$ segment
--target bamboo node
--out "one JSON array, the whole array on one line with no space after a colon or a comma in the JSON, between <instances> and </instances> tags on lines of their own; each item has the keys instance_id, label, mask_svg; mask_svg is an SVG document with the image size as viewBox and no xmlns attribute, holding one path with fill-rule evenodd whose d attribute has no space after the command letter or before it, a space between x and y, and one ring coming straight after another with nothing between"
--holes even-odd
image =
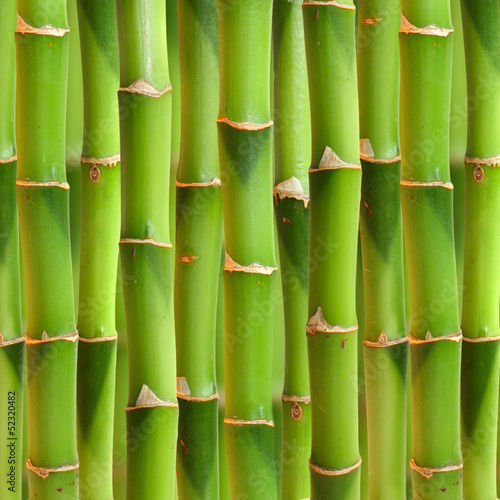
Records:
<instances>
[{"instance_id":1,"label":"bamboo node","mask_svg":"<svg viewBox=\"0 0 500 500\"><path fill-rule=\"evenodd\" d=\"M91 337L92 338L79 336L79 342L88 343L95 343L108 342L117 341L118 339L118 335L116 334L111 336L107 336Z\"/></svg>"},{"instance_id":2,"label":"bamboo node","mask_svg":"<svg viewBox=\"0 0 500 500\"><path fill-rule=\"evenodd\" d=\"M171 249L172 248L172 244L171 243L163 242L156 241L155 239L151 238L140 239L132 238L124 238L120 239L119 244L150 244L154 246Z\"/></svg>"},{"instance_id":3,"label":"bamboo node","mask_svg":"<svg viewBox=\"0 0 500 500\"><path fill-rule=\"evenodd\" d=\"M496 166L500 165L500 155L496 155L498 156L493 156L488 158L484 158L474 157L465 156L464 161L465 163L470 164L482 165L491 166Z\"/></svg>"},{"instance_id":4,"label":"bamboo node","mask_svg":"<svg viewBox=\"0 0 500 500\"><path fill-rule=\"evenodd\" d=\"M350 327L344 327L337 325L330 325L324 318L322 314L322 308L318 307L316 312L309 320L306 326L306 332L311 335L314 335L319 332L320 333L349 334L348 333L356 332L358 329L358 325L348 326Z\"/></svg>"},{"instance_id":5,"label":"bamboo node","mask_svg":"<svg viewBox=\"0 0 500 500\"><path fill-rule=\"evenodd\" d=\"M67 182L52 181L36 182L38 181L21 180L17 179L16 182L16 186L24 187L28 188L29 187L56 187L61 188L65 190L69 190L71 188Z\"/></svg>"},{"instance_id":6,"label":"bamboo node","mask_svg":"<svg viewBox=\"0 0 500 500\"><path fill-rule=\"evenodd\" d=\"M192 396L186 377L177 377L177 395L178 399L180 399L191 402L208 402L214 400L219 399L219 394L216 392L208 396Z\"/></svg>"},{"instance_id":7,"label":"bamboo node","mask_svg":"<svg viewBox=\"0 0 500 500\"><path fill-rule=\"evenodd\" d=\"M361 456L354 465L341 469L329 469L325 467L315 464L309 460L309 465L312 471L313 471L320 475L334 477L348 474L353 471L357 469L361 466L362 461Z\"/></svg>"},{"instance_id":8,"label":"bamboo node","mask_svg":"<svg viewBox=\"0 0 500 500\"><path fill-rule=\"evenodd\" d=\"M462 340L462 333L461 331L437 337L433 337L429 330L426 334L425 339L421 339L414 337L410 333L409 338L410 345L419 345L433 342L442 341L452 341L458 343Z\"/></svg>"},{"instance_id":9,"label":"bamboo node","mask_svg":"<svg viewBox=\"0 0 500 500\"><path fill-rule=\"evenodd\" d=\"M99 165L104 166L109 166L110 169L116 166L121 159L120 154L116 154L111 156L102 158L90 157L81 156L80 159L81 163L85 164L89 164L95 166Z\"/></svg>"},{"instance_id":10,"label":"bamboo node","mask_svg":"<svg viewBox=\"0 0 500 500\"><path fill-rule=\"evenodd\" d=\"M456 464L452 463L447 465L443 467L436 468L424 467L418 466L413 458L410 461L410 468L424 477L428 480L432 477L434 473L458 471L463 469L463 462Z\"/></svg>"},{"instance_id":11,"label":"bamboo node","mask_svg":"<svg viewBox=\"0 0 500 500\"><path fill-rule=\"evenodd\" d=\"M66 341L74 343L78 340L79 336L78 331L73 332L51 337L50 337L45 330L42 334L41 339L37 339L30 337L26 334L25 339L26 345L34 345L51 342L60 341Z\"/></svg>"},{"instance_id":12,"label":"bamboo node","mask_svg":"<svg viewBox=\"0 0 500 500\"><path fill-rule=\"evenodd\" d=\"M212 187L210 186L220 187L221 185L221 181L219 178L215 177L210 181L204 182L199 182L187 183L176 180L176 187L184 188L193 187L193 188L200 187Z\"/></svg>"},{"instance_id":13,"label":"bamboo node","mask_svg":"<svg viewBox=\"0 0 500 500\"><path fill-rule=\"evenodd\" d=\"M161 400L146 384L143 384L141 390L134 406L127 405L126 411L131 411L139 409L143 409L159 407L165 407L178 408L178 404L176 402L166 401Z\"/></svg>"},{"instance_id":14,"label":"bamboo node","mask_svg":"<svg viewBox=\"0 0 500 500\"><path fill-rule=\"evenodd\" d=\"M79 469L79 460L74 464L67 463L59 467L50 468L44 467L38 467L33 464L30 458L27 458L26 465L27 469L36 474L41 478L45 480L52 473L64 472L68 472Z\"/></svg>"},{"instance_id":15,"label":"bamboo node","mask_svg":"<svg viewBox=\"0 0 500 500\"><path fill-rule=\"evenodd\" d=\"M397 155L392 158L387 159L383 158L376 158L370 141L367 137L366 139L360 139L360 159L366 162L380 164L393 164L401 161L401 155Z\"/></svg>"},{"instance_id":16,"label":"bamboo node","mask_svg":"<svg viewBox=\"0 0 500 500\"><path fill-rule=\"evenodd\" d=\"M33 34L51 36L62 38L65 35L71 31L68 29L55 27L51 25L44 25L40 27L34 27L30 25L17 13L17 27L15 32L23 35L28 34Z\"/></svg>"},{"instance_id":17,"label":"bamboo node","mask_svg":"<svg viewBox=\"0 0 500 500\"><path fill-rule=\"evenodd\" d=\"M485 336L474 338L463 336L463 341L467 343L477 343L492 342L499 341L500 339L500 335L496 336Z\"/></svg>"},{"instance_id":18,"label":"bamboo node","mask_svg":"<svg viewBox=\"0 0 500 500\"><path fill-rule=\"evenodd\" d=\"M401 24L400 33L409 34L416 34L436 36L445 38L449 36L454 30L449 28L445 28L434 25L428 25L421 28L416 26L409 22L407 18L401 13Z\"/></svg>"},{"instance_id":19,"label":"bamboo node","mask_svg":"<svg viewBox=\"0 0 500 500\"><path fill-rule=\"evenodd\" d=\"M0 164L8 164L17 161L17 156L16 154L8 158L4 159L0 158Z\"/></svg>"},{"instance_id":20,"label":"bamboo node","mask_svg":"<svg viewBox=\"0 0 500 500\"><path fill-rule=\"evenodd\" d=\"M451 182L445 182L441 180L429 181L420 181L408 180L402 179L400 182L400 186L413 188L418 187L442 187L449 190L453 190L455 188Z\"/></svg>"},{"instance_id":21,"label":"bamboo node","mask_svg":"<svg viewBox=\"0 0 500 500\"><path fill-rule=\"evenodd\" d=\"M4 336L0 333L0 348L7 347L11 345L13 345L25 342L25 337L19 337L8 340L5 340Z\"/></svg>"},{"instance_id":22,"label":"bamboo node","mask_svg":"<svg viewBox=\"0 0 500 500\"><path fill-rule=\"evenodd\" d=\"M128 86L119 88L119 92L124 92L147 96L147 97L158 98L162 97L165 93L172 92L172 86L167 83L166 87L160 90L157 90L144 79L138 79Z\"/></svg>"},{"instance_id":23,"label":"bamboo node","mask_svg":"<svg viewBox=\"0 0 500 500\"><path fill-rule=\"evenodd\" d=\"M276 200L282 200L285 198L289 198L298 200L303 202L305 208L307 209L310 199L309 194L306 194L300 181L300 180L293 176L288 179L279 183L273 189L273 194Z\"/></svg>"},{"instance_id":24,"label":"bamboo node","mask_svg":"<svg viewBox=\"0 0 500 500\"><path fill-rule=\"evenodd\" d=\"M283 402L290 402L297 403L310 404L311 400L311 399L310 395L306 396L302 396L290 395L282 394L281 398Z\"/></svg>"},{"instance_id":25,"label":"bamboo node","mask_svg":"<svg viewBox=\"0 0 500 500\"><path fill-rule=\"evenodd\" d=\"M273 124L272 119L265 123L259 124L261 123L243 122L237 122L230 119L226 116L216 118L218 123L224 123L228 125L234 129L240 131L258 131L263 130L272 126Z\"/></svg>"},{"instance_id":26,"label":"bamboo node","mask_svg":"<svg viewBox=\"0 0 500 500\"><path fill-rule=\"evenodd\" d=\"M245 425L263 425L268 426L274 428L275 424L274 425L274 421L265 419L266 418L259 419L247 420L231 418L225 418L224 420L224 424L236 426Z\"/></svg>"},{"instance_id":27,"label":"bamboo node","mask_svg":"<svg viewBox=\"0 0 500 500\"><path fill-rule=\"evenodd\" d=\"M252 274L272 275L272 274L279 269L276 267L262 265L258 263L253 263L249 265L245 266L239 264L235 262L227 252L225 254L225 264L224 271L233 272L242 272Z\"/></svg>"},{"instance_id":28,"label":"bamboo node","mask_svg":"<svg viewBox=\"0 0 500 500\"><path fill-rule=\"evenodd\" d=\"M347 10L355 11L356 9L354 5L343 4L336 0L327 0L323 1L317 0L303 0L302 6L306 6L310 5L315 6L331 6Z\"/></svg>"},{"instance_id":29,"label":"bamboo node","mask_svg":"<svg viewBox=\"0 0 500 500\"><path fill-rule=\"evenodd\" d=\"M325 170L350 169L361 170L361 165L355 163L343 161L329 146L326 146L322 157L317 168L309 168L309 174Z\"/></svg>"},{"instance_id":30,"label":"bamboo node","mask_svg":"<svg viewBox=\"0 0 500 500\"><path fill-rule=\"evenodd\" d=\"M398 338L393 340L389 340L385 332L383 331L379 336L377 341L375 342L367 340L362 341L364 346L375 348L384 348L402 344L409 342L408 336Z\"/></svg>"}]
</instances>

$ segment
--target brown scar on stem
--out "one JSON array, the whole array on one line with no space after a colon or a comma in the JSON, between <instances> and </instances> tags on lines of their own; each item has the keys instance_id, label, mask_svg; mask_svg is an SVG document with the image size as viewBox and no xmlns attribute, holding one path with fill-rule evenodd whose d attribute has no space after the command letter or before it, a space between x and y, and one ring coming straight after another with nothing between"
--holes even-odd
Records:
<instances>
[{"instance_id":1,"label":"brown scar on stem","mask_svg":"<svg viewBox=\"0 0 500 500\"><path fill-rule=\"evenodd\" d=\"M83 337L79 336L79 342L88 343L92 343L109 342L116 341L118 340L118 336L116 333L115 335L109 336L92 337L92 338Z\"/></svg>"},{"instance_id":2,"label":"brown scar on stem","mask_svg":"<svg viewBox=\"0 0 500 500\"><path fill-rule=\"evenodd\" d=\"M451 182L444 182L440 180L432 181L426 181L400 180L400 186L407 187L442 187L449 190L453 190L455 188Z\"/></svg>"},{"instance_id":3,"label":"brown scar on stem","mask_svg":"<svg viewBox=\"0 0 500 500\"><path fill-rule=\"evenodd\" d=\"M384 348L409 342L408 336L403 337L392 340L388 340L386 333L382 331L378 338L376 342L365 340L363 341L363 345L374 348Z\"/></svg>"},{"instance_id":4,"label":"brown scar on stem","mask_svg":"<svg viewBox=\"0 0 500 500\"><path fill-rule=\"evenodd\" d=\"M302 4L303 8L305 6L331 6L347 10L355 11L356 9L354 5L350 5L341 3L336 0L321 1L315 0L304 0Z\"/></svg>"},{"instance_id":5,"label":"brown scar on stem","mask_svg":"<svg viewBox=\"0 0 500 500\"><path fill-rule=\"evenodd\" d=\"M276 200L282 200L286 198L296 199L298 201L302 201L306 210L310 200L310 196L304 192L304 190L300 180L293 176L288 179L277 184L273 189L273 194Z\"/></svg>"},{"instance_id":6,"label":"brown scar on stem","mask_svg":"<svg viewBox=\"0 0 500 500\"><path fill-rule=\"evenodd\" d=\"M41 339L37 339L30 337L26 333L25 337L25 341L27 345L33 345L51 342L60 341L68 341L73 343L77 341L79 337L78 331L73 332L51 337L50 337L45 330L42 334Z\"/></svg>"},{"instance_id":7,"label":"brown scar on stem","mask_svg":"<svg viewBox=\"0 0 500 500\"><path fill-rule=\"evenodd\" d=\"M375 156L371 143L369 139L365 138L366 139L360 139L360 159L366 162L380 164L393 164L401 160L401 155L396 156L388 159L382 158L375 158Z\"/></svg>"},{"instance_id":8,"label":"brown scar on stem","mask_svg":"<svg viewBox=\"0 0 500 500\"><path fill-rule=\"evenodd\" d=\"M126 411L131 411L139 409L153 408L158 407L165 407L178 408L178 402L165 401L161 400L146 384L143 384L139 395L136 401L135 406L131 406L127 405Z\"/></svg>"},{"instance_id":9,"label":"brown scar on stem","mask_svg":"<svg viewBox=\"0 0 500 500\"><path fill-rule=\"evenodd\" d=\"M424 27L417 27L408 21L409 20L401 13L401 24L400 33L409 34L416 34L436 36L445 38L455 31L451 28L447 28L439 27L435 25L428 25Z\"/></svg>"},{"instance_id":10,"label":"brown scar on stem","mask_svg":"<svg viewBox=\"0 0 500 500\"><path fill-rule=\"evenodd\" d=\"M418 466L413 458L410 461L410 465L411 469L418 473L427 479L430 479L433 475L435 473L447 472L458 471L463 469L463 462L456 464L452 463L447 465L443 467L436 468L424 467Z\"/></svg>"},{"instance_id":11,"label":"brown scar on stem","mask_svg":"<svg viewBox=\"0 0 500 500\"><path fill-rule=\"evenodd\" d=\"M216 118L218 123L224 123L228 125L234 129L241 131L257 131L265 129L270 127L273 125L273 121L271 120L263 124L247 122L238 122L231 120L226 116Z\"/></svg>"},{"instance_id":12,"label":"brown scar on stem","mask_svg":"<svg viewBox=\"0 0 500 500\"><path fill-rule=\"evenodd\" d=\"M366 18L362 20L363 24L370 25L374 25L380 22L384 18Z\"/></svg>"},{"instance_id":13,"label":"brown scar on stem","mask_svg":"<svg viewBox=\"0 0 500 500\"><path fill-rule=\"evenodd\" d=\"M25 187L56 187L61 188L65 190L69 190L71 188L67 182L51 181L47 181L41 182L25 180L16 180L16 186Z\"/></svg>"},{"instance_id":14,"label":"brown scar on stem","mask_svg":"<svg viewBox=\"0 0 500 500\"><path fill-rule=\"evenodd\" d=\"M0 164L8 164L17 161L17 155L14 155L10 157L5 159L0 158Z\"/></svg>"},{"instance_id":15,"label":"brown scar on stem","mask_svg":"<svg viewBox=\"0 0 500 500\"><path fill-rule=\"evenodd\" d=\"M159 90L156 89L143 79L138 79L128 86L119 88L119 92L124 92L147 96L147 97L158 98L162 97L166 93L172 92L172 87L169 83L163 89Z\"/></svg>"},{"instance_id":16,"label":"brown scar on stem","mask_svg":"<svg viewBox=\"0 0 500 500\"><path fill-rule=\"evenodd\" d=\"M191 263L199 258L199 256L197 255L186 255L184 256L180 256L178 259L179 262L184 263Z\"/></svg>"},{"instance_id":17,"label":"brown scar on stem","mask_svg":"<svg viewBox=\"0 0 500 500\"><path fill-rule=\"evenodd\" d=\"M348 326L350 327L344 327L337 325L330 325L324 318L322 314L322 308L318 307L316 312L309 320L306 326L306 332L311 335L315 335L317 333L327 333L346 334L354 332L358 330L358 325Z\"/></svg>"},{"instance_id":18,"label":"brown scar on stem","mask_svg":"<svg viewBox=\"0 0 500 500\"><path fill-rule=\"evenodd\" d=\"M89 176L91 180L93 183L97 183L100 180L101 176L101 172L100 168L96 165L95 164L91 166L89 170Z\"/></svg>"},{"instance_id":19,"label":"brown scar on stem","mask_svg":"<svg viewBox=\"0 0 500 500\"><path fill-rule=\"evenodd\" d=\"M361 165L351 162L345 162L337 155L333 149L328 146L326 146L322 157L317 168L309 168L309 174L325 170L348 169L361 170Z\"/></svg>"},{"instance_id":20,"label":"brown scar on stem","mask_svg":"<svg viewBox=\"0 0 500 500\"><path fill-rule=\"evenodd\" d=\"M265 419L261 419L247 420L232 418L225 418L224 420L224 424L236 426L245 425L263 425L271 427L275 427L274 421Z\"/></svg>"},{"instance_id":21,"label":"brown scar on stem","mask_svg":"<svg viewBox=\"0 0 500 500\"><path fill-rule=\"evenodd\" d=\"M160 247L165 248L172 249L172 244L167 242L159 242L152 238L139 239L131 238L124 238L120 239L119 244L151 244L151 245Z\"/></svg>"},{"instance_id":22,"label":"brown scar on stem","mask_svg":"<svg viewBox=\"0 0 500 500\"><path fill-rule=\"evenodd\" d=\"M488 158L484 158L474 157L465 156L464 161L465 163L469 164L473 164L491 166L496 166L500 165L500 155L496 155L498 156L493 156Z\"/></svg>"},{"instance_id":23,"label":"brown scar on stem","mask_svg":"<svg viewBox=\"0 0 500 500\"><path fill-rule=\"evenodd\" d=\"M225 258L225 264L224 271L233 272L241 272L253 274L271 275L279 269L277 267L269 266L262 265L258 263L253 263L249 265L245 266L239 264L232 259L230 255L226 251Z\"/></svg>"},{"instance_id":24,"label":"brown scar on stem","mask_svg":"<svg viewBox=\"0 0 500 500\"><path fill-rule=\"evenodd\" d=\"M336 476L346 475L355 470L361 466L362 461L361 456L356 463L352 466L341 469L329 469L313 463L309 460L309 465L312 471L313 471L320 475L333 477Z\"/></svg>"},{"instance_id":25,"label":"brown scar on stem","mask_svg":"<svg viewBox=\"0 0 500 500\"><path fill-rule=\"evenodd\" d=\"M26 465L27 469L34 473L44 480L49 477L50 473L67 472L79 469L79 461L74 464L65 464L59 467L52 468L42 467L38 467L33 464L30 458L27 458Z\"/></svg>"},{"instance_id":26,"label":"brown scar on stem","mask_svg":"<svg viewBox=\"0 0 500 500\"><path fill-rule=\"evenodd\" d=\"M433 342L442 341L452 341L458 343L462 340L463 336L461 331L437 337L433 337L429 330L426 334L425 339L419 339L415 337L410 334L409 339L410 345L419 345Z\"/></svg>"},{"instance_id":27,"label":"brown scar on stem","mask_svg":"<svg viewBox=\"0 0 500 500\"><path fill-rule=\"evenodd\" d=\"M500 335L496 336L486 336L474 338L463 336L463 341L469 343L478 343L491 342L500 341Z\"/></svg>"},{"instance_id":28,"label":"brown scar on stem","mask_svg":"<svg viewBox=\"0 0 500 500\"><path fill-rule=\"evenodd\" d=\"M34 27L30 25L17 13L17 27L15 32L23 35L28 34L34 34L39 35L52 36L61 38L65 36L70 30L66 28L61 28L55 27L51 25L44 25L40 27Z\"/></svg>"},{"instance_id":29,"label":"brown scar on stem","mask_svg":"<svg viewBox=\"0 0 500 500\"><path fill-rule=\"evenodd\" d=\"M102 158L90 157L81 156L80 160L82 164L98 165L105 166L109 166L110 169L115 166L119 163L121 158L119 154L114 155Z\"/></svg>"},{"instance_id":30,"label":"brown scar on stem","mask_svg":"<svg viewBox=\"0 0 500 500\"><path fill-rule=\"evenodd\" d=\"M215 177L210 181L204 182L199 182L187 183L176 180L176 187L186 188L191 187L209 187L213 186L220 187L221 185L221 181L219 178Z\"/></svg>"}]
</instances>

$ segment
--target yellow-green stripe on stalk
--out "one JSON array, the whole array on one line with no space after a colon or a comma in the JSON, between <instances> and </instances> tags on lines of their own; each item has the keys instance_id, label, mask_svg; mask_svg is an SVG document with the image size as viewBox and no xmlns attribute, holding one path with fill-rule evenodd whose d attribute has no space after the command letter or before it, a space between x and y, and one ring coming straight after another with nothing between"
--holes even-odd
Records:
<instances>
[{"instance_id":1,"label":"yellow-green stripe on stalk","mask_svg":"<svg viewBox=\"0 0 500 500\"><path fill-rule=\"evenodd\" d=\"M359 0L358 63L360 115L361 157L363 171L360 225L365 301L365 325L364 358L366 396L367 402L369 474L370 496L372 500L406 498L406 389L408 346L405 325L402 222L399 186L401 163L399 140L399 32L401 21L401 0Z\"/></svg>"},{"instance_id":2,"label":"yellow-green stripe on stalk","mask_svg":"<svg viewBox=\"0 0 500 500\"><path fill-rule=\"evenodd\" d=\"M220 104L218 121L219 147L226 256L224 275L225 302L225 417L224 424L231 496L235 498L257 498L272 500L277 496L277 474L274 463L274 426L272 413L271 363L272 359L273 309L271 294L276 269L273 232L272 180L272 125L270 107L270 70L272 11L272 0L257 0L250 2L234 2L230 0L218 0L220 60Z\"/></svg>"},{"instance_id":3,"label":"yellow-green stripe on stalk","mask_svg":"<svg viewBox=\"0 0 500 500\"><path fill-rule=\"evenodd\" d=\"M179 498L188 500L219 499L218 428L218 397L215 373L215 344L217 301L222 235L222 209L216 120L218 111L219 91L219 66L217 0L178 0L181 95L181 148L177 179L177 209L175 277L175 310L179 415L179 432L177 448L177 481Z\"/></svg>"},{"instance_id":4,"label":"yellow-green stripe on stalk","mask_svg":"<svg viewBox=\"0 0 500 500\"><path fill-rule=\"evenodd\" d=\"M175 340L173 304L172 253L169 230L169 181L171 106L171 88L168 69L165 1L117 0L117 14L120 60L120 87L119 91L122 173L122 217L120 250L127 331L129 370L129 396L126 415L127 421L127 499L174 498L178 407L176 393Z\"/></svg>"},{"instance_id":5,"label":"yellow-green stripe on stalk","mask_svg":"<svg viewBox=\"0 0 500 500\"><path fill-rule=\"evenodd\" d=\"M0 81L0 198L1 202L0 219L0 393L2 398L0 410L0 441L1 445L0 458L0 497L6 500L20 500L22 496L23 402L24 352L24 338L22 334L19 259L19 232L15 185L17 172L17 165L15 132L16 56L15 50L16 0L5 0L0 6L0 44L2 51L0 70L2 77Z\"/></svg>"},{"instance_id":6,"label":"yellow-green stripe on stalk","mask_svg":"<svg viewBox=\"0 0 500 500\"><path fill-rule=\"evenodd\" d=\"M78 322L79 335L77 408L78 418L78 449L80 461L80 500L108 500L113 498L113 437L116 354L115 302L118 259L118 243L120 235L120 190L118 92L119 84L119 64L115 1L77 0L84 85L84 142L81 160L82 188L80 280Z\"/></svg>"},{"instance_id":7,"label":"yellow-green stripe on stalk","mask_svg":"<svg viewBox=\"0 0 500 500\"><path fill-rule=\"evenodd\" d=\"M450 181L449 162L449 121L451 88L452 28L449 0L425 0L418 2L403 0L400 37L401 59L401 141L402 163L401 196L412 311L410 336L412 377L412 475L413 497L462 499L462 465L459 424L461 335L459 324L452 207L453 187Z\"/></svg>"},{"instance_id":8,"label":"yellow-green stripe on stalk","mask_svg":"<svg viewBox=\"0 0 500 500\"><path fill-rule=\"evenodd\" d=\"M465 162L465 230L464 279L462 326L464 338L462 358L462 450L464 462L464 500L496 500L496 463L500 351L499 353L500 227L500 128L497 122L500 111L500 6L497 1L477 0L461 0L464 32L469 103L468 116L468 141Z\"/></svg>"},{"instance_id":9,"label":"yellow-green stripe on stalk","mask_svg":"<svg viewBox=\"0 0 500 500\"><path fill-rule=\"evenodd\" d=\"M73 288L69 227L69 186L66 181L65 162L65 123L68 58L68 30L65 0L55 0L47 10L46 2L39 0L19 0L18 5L18 20L16 34L17 62L17 130L18 164L17 194L26 288L28 325L26 334L28 371L28 473L29 497L44 500L57 498L78 499L78 459L76 445L76 402L77 334L74 315Z\"/></svg>"},{"instance_id":10,"label":"yellow-green stripe on stalk","mask_svg":"<svg viewBox=\"0 0 500 500\"><path fill-rule=\"evenodd\" d=\"M355 304L356 267L361 175L361 167L359 163L359 131L355 27L356 12L353 2L321 1L303 1L303 11L312 123L312 157L309 177L310 191L309 290L307 335L311 396L312 429L311 478L311 500L336 499L357 500L360 496L360 460L358 436L357 323Z\"/></svg>"},{"instance_id":11,"label":"yellow-green stripe on stalk","mask_svg":"<svg viewBox=\"0 0 500 500\"><path fill-rule=\"evenodd\" d=\"M304 334L304 325L307 321L308 259L309 213L309 185L307 172L311 153L311 139L310 116L301 0L275 0L273 16L274 83L275 151L275 170L274 205L278 234L285 319L285 378L282 398L283 420L282 453L282 498L292 500L307 498L310 494L308 462L311 444L310 429L310 401L306 338Z\"/></svg>"}]
</instances>

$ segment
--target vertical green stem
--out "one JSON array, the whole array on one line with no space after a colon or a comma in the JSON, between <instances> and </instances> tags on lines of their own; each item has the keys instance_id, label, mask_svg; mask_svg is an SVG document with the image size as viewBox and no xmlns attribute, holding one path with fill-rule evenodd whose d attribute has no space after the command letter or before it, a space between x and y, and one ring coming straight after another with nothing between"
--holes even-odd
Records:
<instances>
[{"instance_id":1,"label":"vertical green stem","mask_svg":"<svg viewBox=\"0 0 500 500\"><path fill-rule=\"evenodd\" d=\"M464 499L469 500L496 500L496 464L500 352L499 341L500 238L500 127L497 122L500 111L500 40L497 33L500 28L500 7L499 2L462 0L462 15L464 32L469 103L468 118L468 141L465 162L465 236L463 305L462 326L464 338L462 364L462 450L464 461Z\"/></svg>"},{"instance_id":2,"label":"vertical green stem","mask_svg":"<svg viewBox=\"0 0 500 500\"><path fill-rule=\"evenodd\" d=\"M218 398L215 373L215 333L222 230L222 213L216 117L218 112L219 80L218 26L216 0L178 0L181 93L181 148L177 179L177 210L175 278L175 312L178 384L177 388L180 408L177 453L177 475L179 499L219 499L218 422Z\"/></svg>"},{"instance_id":3,"label":"vertical green stem","mask_svg":"<svg viewBox=\"0 0 500 500\"><path fill-rule=\"evenodd\" d=\"M24 338L22 334L19 264L19 232L15 185L17 169L15 134L15 80L16 62L15 57L16 1L7 0L0 7L0 44L2 48L0 90L0 198L1 202L0 219L0 403L0 479L0 495L3 500L22 499L22 477L23 417Z\"/></svg>"},{"instance_id":4,"label":"vertical green stem","mask_svg":"<svg viewBox=\"0 0 500 500\"><path fill-rule=\"evenodd\" d=\"M78 499L78 459L76 447L76 400L77 334L74 315L73 287L69 227L69 186L66 181L65 162L65 121L68 56L68 30L66 14L66 2L62 0L51 2L49 10L42 0L19 0L18 5L18 22L16 34L17 60L17 119L18 165L17 193L26 287L28 326L26 335L28 367L28 476L30 497L43 500L57 498Z\"/></svg>"},{"instance_id":5,"label":"vertical green stem","mask_svg":"<svg viewBox=\"0 0 500 500\"><path fill-rule=\"evenodd\" d=\"M85 102L84 144L81 161L82 185L80 283L78 325L80 339L78 364L78 447L80 462L80 499L107 500L113 498L112 476L113 454L113 431L116 355L115 301L120 223L119 129L117 92L119 87L119 64L115 6L114 1L78 0L78 13L80 32Z\"/></svg>"},{"instance_id":6,"label":"vertical green stem","mask_svg":"<svg viewBox=\"0 0 500 500\"><path fill-rule=\"evenodd\" d=\"M120 57L120 85L119 94L122 170L122 217L120 250L127 330L129 365L129 397L127 409L127 494L128 500L161 498L174 499L178 408L176 394L175 339L173 305L172 254L169 231L169 169L171 114L171 87L169 81L166 35L165 1L117 0L117 14Z\"/></svg>"},{"instance_id":7,"label":"vertical green stem","mask_svg":"<svg viewBox=\"0 0 500 500\"><path fill-rule=\"evenodd\" d=\"M306 339L304 329L307 318L309 212L308 177L307 173L311 152L311 129L301 0L275 0L273 17L274 81L275 153L275 185L274 190L275 212L278 233L285 318L285 379L282 399L283 417L282 462L282 499L305 499L310 494L308 460L311 445L310 430L310 402Z\"/></svg>"},{"instance_id":8,"label":"vertical green stem","mask_svg":"<svg viewBox=\"0 0 500 500\"><path fill-rule=\"evenodd\" d=\"M402 168L401 195L410 287L411 308L412 416L413 447L411 459L413 498L462 498L462 469L459 420L461 337L459 324L453 226L452 198L453 194L449 168L449 124L451 85L452 29L449 0L427 0L419 2L402 0L403 13L400 37L401 51L401 134Z\"/></svg>"},{"instance_id":9,"label":"vertical green stem","mask_svg":"<svg viewBox=\"0 0 500 500\"><path fill-rule=\"evenodd\" d=\"M273 233L272 178L272 125L270 109L270 69L272 10L272 0L257 0L250 2L234 2L230 0L218 0L220 47L220 73L221 87L218 123L226 258L224 277L226 315L225 326L225 419L224 423L231 493L233 498L248 498L275 499L277 494L277 472L274 466L274 424L272 419L271 378L273 315L272 288L276 270Z\"/></svg>"},{"instance_id":10,"label":"vertical green stem","mask_svg":"<svg viewBox=\"0 0 500 500\"><path fill-rule=\"evenodd\" d=\"M367 407L370 498L374 500L406 498L406 387L408 344L405 328L403 250L401 205L399 190L401 163L399 140L399 33L401 21L401 1L361 0L359 4L358 55L358 73L359 79L361 156L363 172L360 225L365 301L365 331L364 352Z\"/></svg>"},{"instance_id":11,"label":"vertical green stem","mask_svg":"<svg viewBox=\"0 0 500 500\"><path fill-rule=\"evenodd\" d=\"M310 185L309 295L307 335L310 377L312 425L311 482L311 499L360 499L360 460L358 439L357 324L355 300L357 248L361 176L359 161L359 127L356 67L355 8L352 1L335 2L303 1L303 11L312 122L312 158L309 178Z\"/></svg>"}]
</instances>

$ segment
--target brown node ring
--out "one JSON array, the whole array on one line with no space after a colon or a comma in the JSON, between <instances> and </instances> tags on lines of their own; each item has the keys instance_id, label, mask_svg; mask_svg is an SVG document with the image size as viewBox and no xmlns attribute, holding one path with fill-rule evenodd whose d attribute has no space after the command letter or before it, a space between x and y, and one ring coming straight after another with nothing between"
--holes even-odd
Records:
<instances>
[{"instance_id":1,"label":"brown node ring","mask_svg":"<svg viewBox=\"0 0 500 500\"><path fill-rule=\"evenodd\" d=\"M436 473L449 472L458 471L463 469L463 462L456 464L452 463L447 465L443 467L435 468L418 466L413 458L410 461L410 468L424 477L428 480Z\"/></svg>"},{"instance_id":2,"label":"brown node ring","mask_svg":"<svg viewBox=\"0 0 500 500\"><path fill-rule=\"evenodd\" d=\"M39 467L34 466L30 458L27 458L26 465L27 469L36 474L41 478L45 480L52 473L64 472L68 472L79 469L79 461L74 464L66 464L62 466L53 468Z\"/></svg>"},{"instance_id":3,"label":"brown node ring","mask_svg":"<svg viewBox=\"0 0 500 500\"><path fill-rule=\"evenodd\" d=\"M309 462L310 469L320 475L334 477L348 474L361 466L362 461L361 456L356 463L352 466L341 469L329 469L325 467L315 464L310 461Z\"/></svg>"}]
</instances>

